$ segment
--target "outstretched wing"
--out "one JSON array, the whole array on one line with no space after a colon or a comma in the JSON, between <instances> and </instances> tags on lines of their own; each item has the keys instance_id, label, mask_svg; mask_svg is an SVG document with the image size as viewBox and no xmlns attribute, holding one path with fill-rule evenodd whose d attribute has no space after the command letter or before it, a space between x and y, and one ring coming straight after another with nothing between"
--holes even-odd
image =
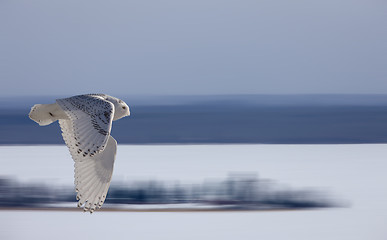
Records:
<instances>
[{"instance_id":1,"label":"outstretched wing","mask_svg":"<svg viewBox=\"0 0 387 240\"><path fill-rule=\"evenodd\" d=\"M75 149L78 154L84 157L89 156L91 157L104 149L108 140L111 130L112 122L114 114L114 104L105 100L102 96L96 95L82 95L69 98L61 99L57 99L56 101L68 117L70 121L65 130L61 125L63 134L62 134L67 146L71 149Z\"/></svg>"},{"instance_id":2,"label":"outstretched wing","mask_svg":"<svg viewBox=\"0 0 387 240\"><path fill-rule=\"evenodd\" d=\"M117 143L113 137L109 136L105 149L97 153L92 157L88 155L84 157L78 154L76 150L70 148L70 152L75 163L75 185L77 193L78 207L83 207L85 211L90 211L91 213L95 210L100 208L104 202L110 185L116 153ZM61 128L64 129L63 133L69 133L67 134L63 134L64 139L71 138L71 124L70 120L59 120Z\"/></svg>"}]
</instances>

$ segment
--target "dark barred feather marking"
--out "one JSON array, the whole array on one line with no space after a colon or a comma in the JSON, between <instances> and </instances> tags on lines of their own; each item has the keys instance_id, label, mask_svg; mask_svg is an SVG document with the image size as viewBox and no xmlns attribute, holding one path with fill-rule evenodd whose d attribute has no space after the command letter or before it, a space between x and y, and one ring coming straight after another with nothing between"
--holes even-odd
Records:
<instances>
[{"instance_id":1,"label":"dark barred feather marking","mask_svg":"<svg viewBox=\"0 0 387 240\"><path fill-rule=\"evenodd\" d=\"M78 148L78 154L84 156L94 156L95 153L103 150L111 130L111 125L114 114L114 105L110 102L105 100L106 95L100 94L91 94L87 95L81 95L63 99L58 99L57 102L62 109L63 109L70 119L72 124L71 124L76 142L74 145ZM91 139L94 141L84 141L87 139Z\"/></svg>"}]
</instances>

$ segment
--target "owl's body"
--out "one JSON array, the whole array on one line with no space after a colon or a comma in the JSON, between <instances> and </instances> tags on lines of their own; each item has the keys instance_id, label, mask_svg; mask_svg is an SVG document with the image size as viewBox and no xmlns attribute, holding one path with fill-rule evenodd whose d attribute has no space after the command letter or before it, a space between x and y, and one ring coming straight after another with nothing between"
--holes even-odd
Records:
<instances>
[{"instance_id":1,"label":"owl's body","mask_svg":"<svg viewBox=\"0 0 387 240\"><path fill-rule=\"evenodd\" d=\"M65 142L68 147L75 164L75 182L79 207L83 206L85 211L93 211L101 207L105 199L109 187L112 174L116 151L117 144L114 138L110 136L112 121L117 120L130 114L128 105L120 99L103 94L87 94L61 99L57 99L55 104L37 104L32 107L29 116L33 120L42 126L48 125L58 120L62 131L62 135Z\"/></svg>"}]
</instances>

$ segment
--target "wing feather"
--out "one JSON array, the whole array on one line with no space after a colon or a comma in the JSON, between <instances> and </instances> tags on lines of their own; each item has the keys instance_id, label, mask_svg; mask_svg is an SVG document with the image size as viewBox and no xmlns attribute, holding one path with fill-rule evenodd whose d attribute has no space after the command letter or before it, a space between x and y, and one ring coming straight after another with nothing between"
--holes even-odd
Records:
<instances>
[{"instance_id":1,"label":"wing feather","mask_svg":"<svg viewBox=\"0 0 387 240\"><path fill-rule=\"evenodd\" d=\"M92 156L88 155L79 154L77 148L70 144L74 142L73 138L74 131L71 125L71 120L60 119L59 123L62 129L62 134L65 141L69 147L70 153L74 161L74 168L75 179L74 181L77 193L78 206L83 207L85 211L93 212L95 210L100 208L104 202L109 188L112 175L116 152L117 147L117 143L115 139L109 135L108 140L104 149L104 150L96 153Z\"/></svg>"},{"instance_id":2,"label":"wing feather","mask_svg":"<svg viewBox=\"0 0 387 240\"><path fill-rule=\"evenodd\" d=\"M78 206L83 207L85 211L92 212L101 207L105 200L110 184L116 152L117 143L114 138L110 136L111 126L114 113L114 104L104 100L103 96L97 95L82 95L69 98L57 100L58 105L62 108L68 117L68 119L60 119L59 123L62 130L62 136L67 146L74 161L74 171L75 177L74 182L77 192Z\"/></svg>"},{"instance_id":3,"label":"wing feather","mask_svg":"<svg viewBox=\"0 0 387 240\"><path fill-rule=\"evenodd\" d=\"M114 104L105 100L102 96L94 95L81 95L63 99L57 99L56 101L69 118L70 122L66 123L66 127L61 125L62 132L72 133L64 137L67 146L78 154L84 157L93 155L103 150L105 147L111 132L112 121L114 116Z\"/></svg>"}]
</instances>

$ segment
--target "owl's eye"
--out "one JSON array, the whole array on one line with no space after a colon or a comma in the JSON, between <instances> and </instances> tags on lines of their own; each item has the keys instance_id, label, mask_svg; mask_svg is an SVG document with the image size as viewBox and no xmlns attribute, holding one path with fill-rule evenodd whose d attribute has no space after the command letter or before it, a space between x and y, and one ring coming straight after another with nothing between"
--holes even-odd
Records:
<instances>
[{"instance_id":1,"label":"owl's eye","mask_svg":"<svg viewBox=\"0 0 387 240\"><path fill-rule=\"evenodd\" d=\"M126 107L125 106L122 107L125 111Z\"/></svg>"}]
</instances>

